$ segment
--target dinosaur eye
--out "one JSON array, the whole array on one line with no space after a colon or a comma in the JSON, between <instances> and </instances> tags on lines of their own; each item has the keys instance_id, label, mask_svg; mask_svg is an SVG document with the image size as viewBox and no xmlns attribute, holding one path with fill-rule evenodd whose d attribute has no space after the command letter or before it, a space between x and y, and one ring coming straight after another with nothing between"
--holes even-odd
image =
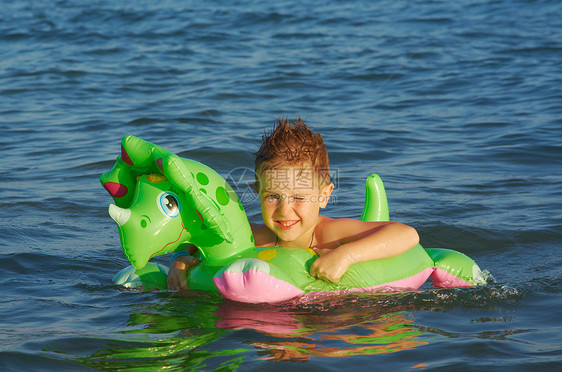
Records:
<instances>
[{"instance_id":1,"label":"dinosaur eye","mask_svg":"<svg viewBox=\"0 0 562 372\"><path fill-rule=\"evenodd\" d=\"M180 202L178 198L175 194L168 192L162 192L157 198L157 204L161 212L165 215L169 217L174 218L178 216L180 212Z\"/></svg>"}]
</instances>

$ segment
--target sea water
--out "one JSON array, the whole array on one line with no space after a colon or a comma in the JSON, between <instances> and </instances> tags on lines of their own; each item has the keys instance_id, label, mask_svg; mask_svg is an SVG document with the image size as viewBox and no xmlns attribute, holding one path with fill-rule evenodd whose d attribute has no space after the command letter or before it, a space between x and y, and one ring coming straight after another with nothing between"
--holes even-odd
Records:
<instances>
[{"instance_id":1,"label":"sea water","mask_svg":"<svg viewBox=\"0 0 562 372\"><path fill-rule=\"evenodd\" d=\"M562 242L562 7L558 1L291 1L96 1L62 0L58 1L3 1L0 26L0 181L0 367L3 371L66 370L345 370L349 369L424 370L547 371L562 367L562 275L560 249ZM227 301L214 294L166 291L141 293L112 286L111 277L128 264L120 248L116 226L106 212L111 199L99 183L98 176L113 166L122 136L133 134L187 157L206 163L235 183L251 221L260 222L259 202L250 187L253 157L263 134L277 118L299 116L325 137L336 187L325 214L332 217L360 217L364 195L364 181L369 174L378 173L385 183L392 219L416 227L423 246L451 248L466 253L494 275L496 282L480 288L436 290L424 285L423 291L393 295L341 297L307 304L247 305ZM167 256L154 259L166 264Z\"/></svg>"}]
</instances>

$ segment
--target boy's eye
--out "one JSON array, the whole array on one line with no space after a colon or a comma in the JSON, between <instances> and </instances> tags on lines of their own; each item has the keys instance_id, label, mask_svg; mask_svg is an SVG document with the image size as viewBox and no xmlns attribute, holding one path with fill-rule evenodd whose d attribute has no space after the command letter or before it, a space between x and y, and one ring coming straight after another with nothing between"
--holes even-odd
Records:
<instances>
[{"instance_id":1,"label":"boy's eye","mask_svg":"<svg viewBox=\"0 0 562 372\"><path fill-rule=\"evenodd\" d=\"M267 195L266 195L265 199L269 202L274 202L280 199L279 195L275 194L269 194Z\"/></svg>"}]
</instances>

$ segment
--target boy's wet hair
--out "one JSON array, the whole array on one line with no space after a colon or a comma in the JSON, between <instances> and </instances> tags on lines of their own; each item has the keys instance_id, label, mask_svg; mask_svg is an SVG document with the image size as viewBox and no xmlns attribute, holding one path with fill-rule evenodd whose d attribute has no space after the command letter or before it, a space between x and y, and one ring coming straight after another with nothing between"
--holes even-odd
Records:
<instances>
[{"instance_id":1,"label":"boy's wet hair","mask_svg":"<svg viewBox=\"0 0 562 372\"><path fill-rule=\"evenodd\" d=\"M256 154L255 165L256 181L259 181L258 177L265 169L276 168L282 166L292 166L301 167L301 169L312 168L318 177L320 188L330 182L328 153L321 135L317 132L312 131L299 116L296 120L282 119L278 119L274 124L273 129L269 132L264 134L262 138L262 144Z\"/></svg>"}]
</instances>

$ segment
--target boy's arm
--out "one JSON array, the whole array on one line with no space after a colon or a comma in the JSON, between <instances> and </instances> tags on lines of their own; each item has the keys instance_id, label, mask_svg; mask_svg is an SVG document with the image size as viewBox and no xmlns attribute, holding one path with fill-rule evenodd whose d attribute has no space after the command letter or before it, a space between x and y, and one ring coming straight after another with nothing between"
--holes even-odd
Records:
<instances>
[{"instance_id":1,"label":"boy's arm","mask_svg":"<svg viewBox=\"0 0 562 372\"><path fill-rule=\"evenodd\" d=\"M193 266L199 263L198 259L192 256L196 252L197 248L193 245L189 245L186 249L190 255L182 255L176 258L171 264L168 272L167 281L167 288L171 290L184 290L188 289L187 280L187 271Z\"/></svg>"},{"instance_id":2,"label":"boy's arm","mask_svg":"<svg viewBox=\"0 0 562 372\"><path fill-rule=\"evenodd\" d=\"M320 251L320 257L311 265L310 274L320 279L334 282L338 282L349 266L355 263L396 256L409 250L419 242L419 236L414 228L397 222L369 222L347 219L335 220L323 227L323 235L330 238L330 240L343 243L334 249Z\"/></svg>"},{"instance_id":3,"label":"boy's arm","mask_svg":"<svg viewBox=\"0 0 562 372\"><path fill-rule=\"evenodd\" d=\"M171 290L183 290L188 289L187 280L187 271L193 266L194 266L201 261L193 256L197 249L194 245L189 245L186 249L189 253L189 255L182 255L176 258L170 265L170 266L167 278L167 287ZM275 235L270 232L265 225L255 224L251 224L251 228L255 239L255 245L258 246L271 245L275 240L271 237Z\"/></svg>"}]
</instances>

